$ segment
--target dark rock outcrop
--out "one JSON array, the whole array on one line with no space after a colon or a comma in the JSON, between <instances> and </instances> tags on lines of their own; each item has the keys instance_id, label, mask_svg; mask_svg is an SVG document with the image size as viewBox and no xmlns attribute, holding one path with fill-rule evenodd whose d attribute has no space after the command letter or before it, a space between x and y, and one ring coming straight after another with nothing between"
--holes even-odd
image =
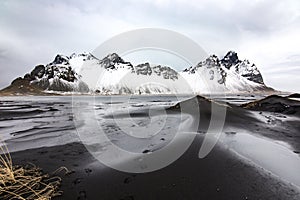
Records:
<instances>
[{"instance_id":1,"label":"dark rock outcrop","mask_svg":"<svg viewBox=\"0 0 300 200\"><path fill-rule=\"evenodd\" d=\"M249 103L241 105L243 108L251 110L260 111L274 112L286 114L300 115L300 101L292 100L286 97L282 97L277 95L272 95L263 99Z\"/></svg>"}]
</instances>

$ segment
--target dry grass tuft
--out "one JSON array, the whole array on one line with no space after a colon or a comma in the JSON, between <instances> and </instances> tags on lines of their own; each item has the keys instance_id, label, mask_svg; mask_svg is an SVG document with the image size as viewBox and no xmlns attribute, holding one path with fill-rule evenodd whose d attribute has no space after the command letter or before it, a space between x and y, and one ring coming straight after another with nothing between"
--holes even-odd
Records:
<instances>
[{"instance_id":1,"label":"dry grass tuft","mask_svg":"<svg viewBox=\"0 0 300 200\"><path fill-rule=\"evenodd\" d=\"M4 145L0 147L0 200L5 199L18 200L16 199L25 200L50 200L51 198L62 194L62 192L58 190L61 182L61 178L57 176L53 176L51 177L47 174L43 173L41 169L31 164L24 167L22 166L14 166L10 155L6 146Z\"/></svg>"}]
</instances>

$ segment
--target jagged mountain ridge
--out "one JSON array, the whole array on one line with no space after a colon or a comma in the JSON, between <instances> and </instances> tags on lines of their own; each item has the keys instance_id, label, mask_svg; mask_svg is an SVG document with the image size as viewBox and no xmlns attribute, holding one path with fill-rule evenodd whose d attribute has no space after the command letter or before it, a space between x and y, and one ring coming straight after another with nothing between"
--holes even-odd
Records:
<instances>
[{"instance_id":1,"label":"jagged mountain ridge","mask_svg":"<svg viewBox=\"0 0 300 200\"><path fill-rule=\"evenodd\" d=\"M260 72L254 63L250 63L249 60L246 59L242 61L243 60L239 60L239 59L236 52L231 51L230 50L220 62L228 69L232 69L236 72L242 76L247 78L249 80L257 83L264 84L264 82L262 76Z\"/></svg>"},{"instance_id":2,"label":"jagged mountain ridge","mask_svg":"<svg viewBox=\"0 0 300 200\"><path fill-rule=\"evenodd\" d=\"M226 74L226 69L234 72L250 81L261 84L264 84L264 82L261 74L257 67L256 68L255 64L251 63L246 59L242 61L238 57L236 52L230 51L223 57L225 58L220 59L215 55L211 55L205 60L199 63L194 67L191 67L187 69L183 70L184 72L195 73L199 68L203 67L212 68L216 68L219 72L221 76L218 82L221 84L225 83L227 72ZM210 73L213 74L213 72Z\"/></svg>"},{"instance_id":3,"label":"jagged mountain ridge","mask_svg":"<svg viewBox=\"0 0 300 200\"><path fill-rule=\"evenodd\" d=\"M264 83L261 74L255 65L250 63L248 60L241 61L235 52L230 51L221 59L214 55L210 56L206 60L199 62L196 66L188 68L180 72L178 72L170 67L159 65L152 65L149 63L142 63L134 66L129 62L124 60L115 53L110 54L100 60L90 53L72 54L71 56L57 55L52 62L46 65L37 65L31 72L26 74L23 78L19 77L18 80L26 80L32 85L46 91L73 92L78 92L82 93L93 92L104 94L159 94L164 93L168 94L189 93L207 93L230 92L250 92L258 90L270 90Z\"/></svg>"},{"instance_id":4,"label":"jagged mountain ridge","mask_svg":"<svg viewBox=\"0 0 300 200\"><path fill-rule=\"evenodd\" d=\"M247 60L239 60L236 52L230 51L220 60L216 55L212 55L203 61L199 62L196 66L185 69L181 74L191 85L196 85L193 87L195 94L199 91L203 91L205 93L211 93L211 91L228 92L247 92L272 90L271 88L267 87L264 83L261 73L255 65L251 63ZM209 84L211 80L216 84ZM203 80L203 76L207 78Z\"/></svg>"}]
</instances>

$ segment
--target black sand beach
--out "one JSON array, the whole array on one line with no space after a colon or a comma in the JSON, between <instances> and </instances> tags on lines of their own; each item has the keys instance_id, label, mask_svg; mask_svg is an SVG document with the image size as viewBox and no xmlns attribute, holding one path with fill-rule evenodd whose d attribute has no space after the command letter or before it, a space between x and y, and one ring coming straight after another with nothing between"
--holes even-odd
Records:
<instances>
[{"instance_id":1,"label":"black sand beach","mask_svg":"<svg viewBox=\"0 0 300 200\"><path fill-rule=\"evenodd\" d=\"M46 172L50 173L63 166L74 172L69 175L62 175L63 180L61 188L63 195L54 199L116 199L120 200L145 199L251 199L284 199L295 200L300 198L300 192L292 185L282 181L268 172L240 158L228 149L220 145L216 146L210 154L204 159L199 159L197 155L201 141L201 137L197 137L193 144L185 154L178 160L169 166L161 170L144 174L133 174L121 172L105 167L88 153L83 145L79 143L74 143L61 146L28 150L21 152L13 153L12 157L15 163L20 164L33 163L40 167Z\"/></svg>"},{"instance_id":2,"label":"black sand beach","mask_svg":"<svg viewBox=\"0 0 300 200\"><path fill-rule=\"evenodd\" d=\"M58 174L62 177L62 184L60 190L64 191L62 195L53 199L89 199L93 200L104 199L130 200L137 199L222 199L227 200L247 199L295 200L300 198L299 188L283 178L258 165L255 161L245 157L227 144L220 141L206 157L201 159L197 156L204 137L210 112L211 102L201 97L197 97L201 108L201 114L202 120L196 138L188 149L180 158L170 165L157 171L145 173L125 173L107 167L92 156L82 143L75 142L49 147L42 147L19 151L11 153L14 164L23 165L31 163L43 169L43 171L50 174L60 167L65 167L72 172L65 175L63 171ZM283 141L291 145L291 153L296 155L299 150L299 129L297 120L277 121L283 116L294 119L292 115L283 115L273 112L249 111L238 106L230 105L228 110L224 128L225 138L240 134L239 130L251 131L252 134ZM55 116L61 116L67 111L68 104L62 105L61 107L51 106L64 111L51 110ZM168 109L171 115L179 111L176 105ZM252 112L271 122L265 122L254 116ZM29 112L25 115L35 116L40 113L33 113ZM22 142L11 140L10 145ZM70 115L62 118L69 122ZM181 104L189 103L189 99ZM11 113L11 118L15 117ZM71 125L67 126L72 129Z\"/></svg>"}]
</instances>

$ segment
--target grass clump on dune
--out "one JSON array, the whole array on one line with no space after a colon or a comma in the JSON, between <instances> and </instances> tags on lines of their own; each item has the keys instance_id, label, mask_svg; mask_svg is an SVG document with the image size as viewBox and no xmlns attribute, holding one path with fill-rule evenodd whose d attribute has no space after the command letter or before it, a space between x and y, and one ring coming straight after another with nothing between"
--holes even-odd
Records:
<instances>
[{"instance_id":1,"label":"grass clump on dune","mask_svg":"<svg viewBox=\"0 0 300 200\"><path fill-rule=\"evenodd\" d=\"M13 164L11 157L5 145L0 147L0 199L2 200L6 199L17 200L17 199L24 200L48 200L56 196L61 195L61 191L58 191L61 182L61 178L57 176L52 176L52 177L48 174L43 173L42 169L39 168L33 165L22 166L14 165Z\"/></svg>"}]
</instances>

